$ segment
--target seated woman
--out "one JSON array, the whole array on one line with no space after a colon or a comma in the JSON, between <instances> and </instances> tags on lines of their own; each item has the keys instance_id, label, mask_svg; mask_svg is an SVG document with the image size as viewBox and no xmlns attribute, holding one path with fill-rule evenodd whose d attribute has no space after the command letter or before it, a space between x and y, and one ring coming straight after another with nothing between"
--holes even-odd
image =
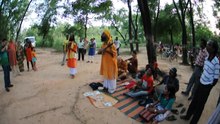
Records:
<instances>
[{"instance_id":1,"label":"seated woman","mask_svg":"<svg viewBox=\"0 0 220 124\"><path fill-rule=\"evenodd\" d=\"M127 93L124 94L127 95L131 97L137 97L149 95L153 90L153 83L152 70L153 69L149 68L142 77L140 81L141 82L137 81L137 83L135 83L132 89L133 90Z\"/></svg>"},{"instance_id":2,"label":"seated woman","mask_svg":"<svg viewBox=\"0 0 220 124\"><path fill-rule=\"evenodd\" d=\"M128 71L127 69L127 65L126 61L125 61L120 57L118 57L118 62L117 60L118 68L118 80L122 80L125 79Z\"/></svg>"},{"instance_id":3,"label":"seated woman","mask_svg":"<svg viewBox=\"0 0 220 124\"><path fill-rule=\"evenodd\" d=\"M138 69L138 63L137 56L137 52L135 51L132 52L132 57L124 61L127 61L129 74L131 74L133 78L134 78L137 73Z\"/></svg>"},{"instance_id":4,"label":"seated woman","mask_svg":"<svg viewBox=\"0 0 220 124\"><path fill-rule=\"evenodd\" d=\"M140 113L140 116L146 120L147 121L153 121L154 124L158 123L158 122L162 121L170 114L171 110L176 98L175 95L175 87L171 86L166 86L164 89L163 93L160 96L158 100L158 101L155 102L147 105L145 109Z\"/></svg>"}]
</instances>

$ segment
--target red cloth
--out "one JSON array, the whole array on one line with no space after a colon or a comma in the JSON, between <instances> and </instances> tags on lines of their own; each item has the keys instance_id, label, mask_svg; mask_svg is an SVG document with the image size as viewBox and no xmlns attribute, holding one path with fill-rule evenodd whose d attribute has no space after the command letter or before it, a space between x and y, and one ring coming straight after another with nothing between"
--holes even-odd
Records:
<instances>
[{"instance_id":1,"label":"red cloth","mask_svg":"<svg viewBox=\"0 0 220 124\"><path fill-rule=\"evenodd\" d=\"M152 76L148 76L145 74L144 74L141 80L142 80L142 83L144 79L148 84L147 85L148 89L147 87L148 91L147 89L148 93L151 93L153 90L153 80Z\"/></svg>"},{"instance_id":2,"label":"red cloth","mask_svg":"<svg viewBox=\"0 0 220 124\"><path fill-rule=\"evenodd\" d=\"M137 84L136 83L135 81L131 81L128 85L125 86L126 89L130 89Z\"/></svg>"},{"instance_id":3,"label":"red cloth","mask_svg":"<svg viewBox=\"0 0 220 124\"><path fill-rule=\"evenodd\" d=\"M32 52L31 47L27 47L29 48L26 48L26 58L28 62L31 61L32 61Z\"/></svg>"}]
</instances>

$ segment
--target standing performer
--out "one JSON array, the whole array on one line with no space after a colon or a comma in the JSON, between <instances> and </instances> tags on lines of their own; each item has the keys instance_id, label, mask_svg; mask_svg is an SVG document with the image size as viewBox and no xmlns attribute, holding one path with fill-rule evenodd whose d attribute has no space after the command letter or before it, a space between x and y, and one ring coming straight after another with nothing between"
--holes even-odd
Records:
<instances>
[{"instance_id":1,"label":"standing performer","mask_svg":"<svg viewBox=\"0 0 220 124\"><path fill-rule=\"evenodd\" d=\"M77 67L76 63L77 64L76 54L77 50L77 45L75 41L74 35L72 34L69 39L68 48L67 54L68 62L67 60L67 65L70 69L70 75L72 79L76 77L75 76L77 72L76 65Z\"/></svg>"},{"instance_id":2,"label":"standing performer","mask_svg":"<svg viewBox=\"0 0 220 124\"><path fill-rule=\"evenodd\" d=\"M116 80L118 75L117 58L117 53L116 48L112 41L110 33L108 30L104 30L104 31L101 36L101 40L103 43L101 49L97 52L101 54L102 54L101 64L100 73L104 78L104 91L108 91L110 93L114 93L116 89Z\"/></svg>"}]
</instances>

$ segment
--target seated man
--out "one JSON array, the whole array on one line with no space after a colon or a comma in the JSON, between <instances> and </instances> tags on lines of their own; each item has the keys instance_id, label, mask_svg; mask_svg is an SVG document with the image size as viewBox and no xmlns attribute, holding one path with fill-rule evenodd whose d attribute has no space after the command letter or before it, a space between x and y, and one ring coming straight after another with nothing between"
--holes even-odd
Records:
<instances>
[{"instance_id":1,"label":"seated man","mask_svg":"<svg viewBox=\"0 0 220 124\"><path fill-rule=\"evenodd\" d=\"M175 68L171 68L169 72L169 75L166 75L159 84L159 85L155 87L155 90L157 94L162 94L163 90L165 86L173 86L175 87L175 91L176 93L179 89L179 80L176 78L177 74L177 69Z\"/></svg>"},{"instance_id":2,"label":"seated man","mask_svg":"<svg viewBox=\"0 0 220 124\"><path fill-rule=\"evenodd\" d=\"M135 51L132 52L132 57L124 61L127 61L128 65L128 70L130 75L131 74L133 78L134 78L137 73L138 69L138 63L137 56L137 52Z\"/></svg>"},{"instance_id":3,"label":"seated man","mask_svg":"<svg viewBox=\"0 0 220 124\"><path fill-rule=\"evenodd\" d=\"M127 95L131 97L136 97L149 95L153 90L153 83L152 70L153 69L149 68L142 77L140 82L136 82L132 89L133 90L127 93L124 94Z\"/></svg>"},{"instance_id":4,"label":"seated man","mask_svg":"<svg viewBox=\"0 0 220 124\"><path fill-rule=\"evenodd\" d=\"M125 79L128 71L127 69L127 65L126 61L125 61L120 57L118 57L118 62L117 60L118 68L118 80L122 80Z\"/></svg>"}]
</instances>

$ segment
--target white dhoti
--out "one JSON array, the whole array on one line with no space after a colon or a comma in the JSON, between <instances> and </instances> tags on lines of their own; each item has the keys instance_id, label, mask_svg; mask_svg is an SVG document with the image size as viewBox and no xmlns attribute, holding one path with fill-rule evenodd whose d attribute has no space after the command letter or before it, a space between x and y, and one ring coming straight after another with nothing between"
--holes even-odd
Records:
<instances>
[{"instance_id":1,"label":"white dhoti","mask_svg":"<svg viewBox=\"0 0 220 124\"><path fill-rule=\"evenodd\" d=\"M75 68L70 68L70 73L71 75L75 75L77 73L77 69Z\"/></svg>"},{"instance_id":2,"label":"white dhoti","mask_svg":"<svg viewBox=\"0 0 220 124\"><path fill-rule=\"evenodd\" d=\"M108 88L108 92L110 93L114 93L116 90L116 79L111 80L105 79L104 80L104 87L107 88Z\"/></svg>"}]
</instances>

